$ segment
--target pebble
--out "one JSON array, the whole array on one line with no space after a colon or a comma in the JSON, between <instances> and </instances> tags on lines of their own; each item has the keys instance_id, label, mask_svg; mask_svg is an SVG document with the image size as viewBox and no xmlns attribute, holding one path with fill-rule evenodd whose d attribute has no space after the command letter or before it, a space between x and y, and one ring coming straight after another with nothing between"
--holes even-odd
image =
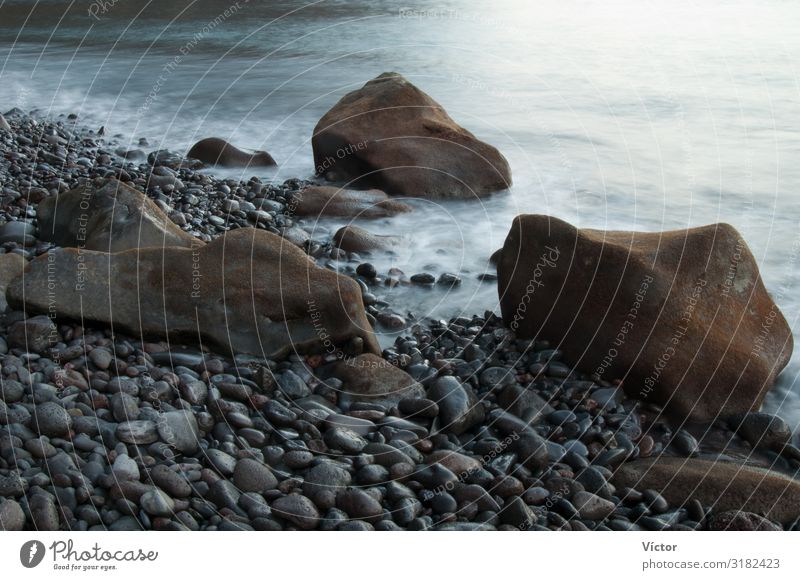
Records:
<instances>
[{"instance_id":1,"label":"pebble","mask_svg":"<svg viewBox=\"0 0 800 580\"><path fill-rule=\"evenodd\" d=\"M138 481L140 477L140 473L137 463L127 455L118 455L113 464L111 471L116 480L129 481Z\"/></svg>"},{"instance_id":2,"label":"pebble","mask_svg":"<svg viewBox=\"0 0 800 580\"><path fill-rule=\"evenodd\" d=\"M253 492L262 493L276 488L278 484L277 479L272 472L267 466L260 462L250 458L243 458L238 461L233 473L233 483L243 492Z\"/></svg>"},{"instance_id":3,"label":"pebble","mask_svg":"<svg viewBox=\"0 0 800 580\"><path fill-rule=\"evenodd\" d=\"M154 421L144 420L120 422L116 429L116 437L122 442L138 445L145 445L156 442L159 438L157 425Z\"/></svg>"},{"instance_id":4,"label":"pebble","mask_svg":"<svg viewBox=\"0 0 800 580\"><path fill-rule=\"evenodd\" d=\"M35 426L40 434L50 437L63 437L69 434L72 424L72 418L64 407L55 402L46 402L35 406L34 415Z\"/></svg>"},{"instance_id":5,"label":"pebble","mask_svg":"<svg viewBox=\"0 0 800 580\"><path fill-rule=\"evenodd\" d=\"M361 489L356 488L343 491L337 497L336 503L337 507L347 513L349 517L368 520L368 521L375 522L381 519L383 515L383 509L380 503L371 495Z\"/></svg>"},{"instance_id":6,"label":"pebble","mask_svg":"<svg viewBox=\"0 0 800 580\"><path fill-rule=\"evenodd\" d=\"M292 524L300 530L312 530L318 527L320 518L319 512L311 500L301 495L296 494L293 494L276 499L270 506L274 514Z\"/></svg>"},{"instance_id":7,"label":"pebble","mask_svg":"<svg viewBox=\"0 0 800 580\"><path fill-rule=\"evenodd\" d=\"M181 453L190 455L195 453L199 449L200 432L197 420L192 412L186 411L169 411L158 416L157 428L158 434L161 440Z\"/></svg>"},{"instance_id":8,"label":"pebble","mask_svg":"<svg viewBox=\"0 0 800 580\"><path fill-rule=\"evenodd\" d=\"M572 503L576 508L581 519L590 520L592 521L605 519L613 513L615 509L614 503L587 491L578 491L572 497Z\"/></svg>"},{"instance_id":9,"label":"pebble","mask_svg":"<svg viewBox=\"0 0 800 580\"><path fill-rule=\"evenodd\" d=\"M154 489L143 494L140 499L140 504L143 510L149 515L154 516L168 517L173 515L175 507L174 500L163 491L158 489Z\"/></svg>"},{"instance_id":10,"label":"pebble","mask_svg":"<svg viewBox=\"0 0 800 580\"><path fill-rule=\"evenodd\" d=\"M12 499L5 499L0 505L0 530L5 531L22 531L24 527L26 518L24 513L19 503Z\"/></svg>"}]
</instances>

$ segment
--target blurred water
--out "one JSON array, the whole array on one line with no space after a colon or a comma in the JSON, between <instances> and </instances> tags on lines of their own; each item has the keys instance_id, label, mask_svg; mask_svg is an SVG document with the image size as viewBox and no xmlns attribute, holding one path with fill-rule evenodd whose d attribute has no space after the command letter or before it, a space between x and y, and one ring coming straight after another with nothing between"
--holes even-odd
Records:
<instances>
[{"instance_id":1,"label":"blurred water","mask_svg":"<svg viewBox=\"0 0 800 580\"><path fill-rule=\"evenodd\" d=\"M800 8L789 0L693 1L682 0L550 1L499 0L490 4L476 0L439 2L435 9L417 0L403 3L357 0L257 3L216 1L128 3L119 2L3 2L0 6L0 109L37 107L52 114L77 112L85 121L124 135L133 147L141 135L157 146L181 150L203 136L221 136L240 146L267 149L281 165L263 178L309 177L313 171L310 138L315 123L340 96L385 71L399 71L438 100L456 120L504 152L513 169L514 188L479 203L417 203L416 213L367 226L374 230L406 236L403 251L379 266L397 265L411 274L429 264L434 271L460 271L465 283L453 292L401 292L393 298L420 316L446 317L496 308L495 285L476 282L490 253L501 245L512 217L519 213L550 213L584 227L663 230L727 220L740 230L757 257L766 283L793 328L798 328L800 276L796 255L800 214L800 85L796 68L800 54ZM800 399L795 391L800 362L799 352L768 399L768 407L800 423ZM320 238L339 223L316 223Z\"/></svg>"}]
</instances>

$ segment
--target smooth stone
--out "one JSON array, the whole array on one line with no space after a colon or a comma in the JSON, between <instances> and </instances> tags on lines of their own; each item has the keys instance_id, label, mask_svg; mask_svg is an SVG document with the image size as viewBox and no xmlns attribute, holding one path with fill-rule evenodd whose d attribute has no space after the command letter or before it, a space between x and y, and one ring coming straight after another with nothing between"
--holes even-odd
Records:
<instances>
[{"instance_id":1,"label":"smooth stone","mask_svg":"<svg viewBox=\"0 0 800 580\"><path fill-rule=\"evenodd\" d=\"M379 521L383 515L383 509L380 503L371 495L361 489L348 489L340 493L337 497L336 504L338 508L346 512L351 518L358 519L364 519L373 522Z\"/></svg>"},{"instance_id":2,"label":"smooth stone","mask_svg":"<svg viewBox=\"0 0 800 580\"><path fill-rule=\"evenodd\" d=\"M238 461L234 470L233 477L234 484L243 492L254 492L261 493L275 488L278 484L277 479L268 467L262 463L250 458L243 458Z\"/></svg>"},{"instance_id":3,"label":"smooth stone","mask_svg":"<svg viewBox=\"0 0 800 580\"><path fill-rule=\"evenodd\" d=\"M615 504L590 492L582 491L577 491L571 498L572 503L577 509L581 519L592 520L601 520L611 515L615 509Z\"/></svg>"},{"instance_id":4,"label":"smooth stone","mask_svg":"<svg viewBox=\"0 0 800 580\"><path fill-rule=\"evenodd\" d=\"M153 483L166 492L173 498L184 498L189 497L192 493L192 488L186 477L171 469L165 465L161 464L153 467L149 472Z\"/></svg>"},{"instance_id":5,"label":"smooth stone","mask_svg":"<svg viewBox=\"0 0 800 580\"><path fill-rule=\"evenodd\" d=\"M140 499L140 504L143 510L148 514L154 516L168 517L173 515L175 506L173 499L168 496L164 491L158 489L154 489L142 495Z\"/></svg>"},{"instance_id":6,"label":"smooth stone","mask_svg":"<svg viewBox=\"0 0 800 580\"><path fill-rule=\"evenodd\" d=\"M25 514L18 502L12 499L7 499L0 504L0 530L5 531L19 531L23 530L26 521Z\"/></svg>"},{"instance_id":7,"label":"smooth stone","mask_svg":"<svg viewBox=\"0 0 800 580\"><path fill-rule=\"evenodd\" d=\"M123 480L138 481L140 477L140 473L137 463L127 455L118 455L113 464L111 471L113 476L118 480Z\"/></svg>"},{"instance_id":8,"label":"smooth stone","mask_svg":"<svg viewBox=\"0 0 800 580\"><path fill-rule=\"evenodd\" d=\"M159 415L158 419L157 428L160 439L181 453L186 454L193 454L199 449L200 431L196 418L192 412L180 410L182 411L170 411Z\"/></svg>"},{"instance_id":9,"label":"smooth stone","mask_svg":"<svg viewBox=\"0 0 800 580\"><path fill-rule=\"evenodd\" d=\"M301 495L293 494L276 499L270 506L274 514L283 519L289 522L301 530L312 530L319 526L320 514L313 502L309 499Z\"/></svg>"},{"instance_id":10,"label":"smooth stone","mask_svg":"<svg viewBox=\"0 0 800 580\"><path fill-rule=\"evenodd\" d=\"M50 437L65 437L69 432L72 425L72 418L64 407L54 402L47 402L36 405L34 412L34 425L40 434Z\"/></svg>"},{"instance_id":11,"label":"smooth stone","mask_svg":"<svg viewBox=\"0 0 800 580\"><path fill-rule=\"evenodd\" d=\"M159 438L158 433L158 427L154 421L144 420L138 420L136 421L128 421L118 424L116 431L116 436L120 441L131 444L140 445L144 445L156 442Z\"/></svg>"},{"instance_id":12,"label":"smooth stone","mask_svg":"<svg viewBox=\"0 0 800 580\"><path fill-rule=\"evenodd\" d=\"M328 462L324 462L314 466L306 473L303 489L304 495L308 497L322 510L328 510L335 505L337 495L351 483L351 474L342 467Z\"/></svg>"}]
</instances>

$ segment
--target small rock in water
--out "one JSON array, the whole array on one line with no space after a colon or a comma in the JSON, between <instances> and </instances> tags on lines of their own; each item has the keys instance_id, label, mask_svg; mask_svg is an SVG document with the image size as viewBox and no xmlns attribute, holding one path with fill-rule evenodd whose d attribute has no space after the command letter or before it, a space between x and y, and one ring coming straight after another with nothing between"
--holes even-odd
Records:
<instances>
[{"instance_id":1,"label":"small rock in water","mask_svg":"<svg viewBox=\"0 0 800 580\"><path fill-rule=\"evenodd\" d=\"M450 273L444 273L440 275L437 281L437 284L448 287L452 287L457 286L461 284L461 278L454 274Z\"/></svg>"},{"instance_id":2,"label":"small rock in water","mask_svg":"<svg viewBox=\"0 0 800 580\"><path fill-rule=\"evenodd\" d=\"M410 280L413 284L420 285L431 286L435 284L436 278L432 274L426 273L419 273L411 276Z\"/></svg>"}]
</instances>

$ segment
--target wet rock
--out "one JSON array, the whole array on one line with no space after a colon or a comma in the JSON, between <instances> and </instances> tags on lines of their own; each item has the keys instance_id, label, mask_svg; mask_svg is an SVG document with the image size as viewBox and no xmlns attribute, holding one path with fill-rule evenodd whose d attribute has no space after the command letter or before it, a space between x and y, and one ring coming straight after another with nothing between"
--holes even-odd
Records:
<instances>
[{"instance_id":1,"label":"wet rock","mask_svg":"<svg viewBox=\"0 0 800 580\"><path fill-rule=\"evenodd\" d=\"M72 424L72 418L64 407L54 402L48 402L36 405L34 412L34 426L40 434L49 437L63 437L69 434Z\"/></svg>"},{"instance_id":2,"label":"wet rock","mask_svg":"<svg viewBox=\"0 0 800 580\"><path fill-rule=\"evenodd\" d=\"M25 515L20 505L15 500L7 499L0 503L0 531L19 531L23 530L25 523Z\"/></svg>"},{"instance_id":3,"label":"wet rock","mask_svg":"<svg viewBox=\"0 0 800 580\"><path fill-rule=\"evenodd\" d=\"M194 144L187 154L186 158L197 159L205 163L227 167L265 167L277 165L274 160L266 151L255 151L251 153L241 150L221 138L205 138Z\"/></svg>"},{"instance_id":4,"label":"wet rock","mask_svg":"<svg viewBox=\"0 0 800 580\"><path fill-rule=\"evenodd\" d=\"M763 517L754 513L736 510L732 510L713 515L709 520L709 529L713 531L782 531L782 528Z\"/></svg>"},{"instance_id":5,"label":"wet rock","mask_svg":"<svg viewBox=\"0 0 800 580\"><path fill-rule=\"evenodd\" d=\"M484 411L483 406L479 404L470 386L460 383L455 377L447 376L438 379L427 391L427 398L436 402L439 407L438 419L440 423L440 429L457 435L461 434L484 420Z\"/></svg>"},{"instance_id":6,"label":"wet rock","mask_svg":"<svg viewBox=\"0 0 800 580\"><path fill-rule=\"evenodd\" d=\"M728 462L662 457L657 459L648 459L626 462L613 473L612 482L618 487L652 488L657 491L673 506L685 505L690 499L696 499L705 505L714 505L718 511L739 510L762 514L772 520L787 524L800 516L800 482L773 471Z\"/></svg>"},{"instance_id":7,"label":"wet rock","mask_svg":"<svg viewBox=\"0 0 800 580\"><path fill-rule=\"evenodd\" d=\"M294 215L311 217L330 216L373 219L393 216L413 210L409 205L389 198L385 193L379 190L356 190L325 186L310 185L300 191L292 193L288 201Z\"/></svg>"},{"instance_id":8,"label":"wet rock","mask_svg":"<svg viewBox=\"0 0 800 580\"><path fill-rule=\"evenodd\" d=\"M83 186L60 195L47 198L40 203L37 209L41 239L63 247L80 247L86 250L117 252L132 249L155 247L160 248L173 246L188 248L202 246L200 242L173 223L150 198L126 184L115 179L110 179L97 188L92 185ZM75 283L76 269L68 277Z\"/></svg>"},{"instance_id":9,"label":"wet rock","mask_svg":"<svg viewBox=\"0 0 800 580\"><path fill-rule=\"evenodd\" d=\"M434 198L440 197L469 199L509 187L511 180L510 170L504 157L493 147L476 139L471 133L455 123L438 103L397 73L384 73L341 99L319 122L315 128L312 143L317 174L332 179L351 182L360 187L376 187L390 194Z\"/></svg>"},{"instance_id":10,"label":"wet rock","mask_svg":"<svg viewBox=\"0 0 800 580\"><path fill-rule=\"evenodd\" d=\"M300 530L313 530L319 525L320 515L314 504L307 498L300 495L294 494L279 498L271 504L271 508L274 514L292 524Z\"/></svg>"},{"instance_id":11,"label":"wet rock","mask_svg":"<svg viewBox=\"0 0 800 580\"><path fill-rule=\"evenodd\" d=\"M733 417L729 421L730 428L756 448L775 449L779 450L792 440L792 430L783 419L775 415L757 412Z\"/></svg>"},{"instance_id":12,"label":"wet rock","mask_svg":"<svg viewBox=\"0 0 800 580\"><path fill-rule=\"evenodd\" d=\"M424 389L407 373L377 355L366 353L337 363L334 374L342 381L344 390L352 400L388 404L394 403L402 399L421 397L424 393Z\"/></svg>"},{"instance_id":13,"label":"wet rock","mask_svg":"<svg viewBox=\"0 0 800 580\"><path fill-rule=\"evenodd\" d=\"M349 489L340 493L337 497L337 507L347 513L351 518L358 519L364 519L374 523L382 519L383 511L381 504L370 494L360 489Z\"/></svg>"},{"instance_id":14,"label":"wet rock","mask_svg":"<svg viewBox=\"0 0 800 580\"><path fill-rule=\"evenodd\" d=\"M333 241L334 245L341 250L348 252L367 253L380 250L385 251L396 247L401 244L401 239L396 236L382 235L374 234L364 229L354 225L349 225L340 229L334 234Z\"/></svg>"},{"instance_id":15,"label":"wet rock","mask_svg":"<svg viewBox=\"0 0 800 580\"><path fill-rule=\"evenodd\" d=\"M276 487L278 483L276 478L268 467L262 463L250 458L243 458L237 462L236 466L233 473L233 483L243 492L252 492L263 493Z\"/></svg>"},{"instance_id":16,"label":"wet rock","mask_svg":"<svg viewBox=\"0 0 800 580\"><path fill-rule=\"evenodd\" d=\"M584 370L598 369L607 377L623 377L627 395L664 405L674 417L705 421L758 409L772 381L789 360L793 344L789 326L763 285L756 261L738 232L728 224L716 224L684 230L650 233L579 229L555 217L540 215L519 215L513 222L498 264L498 289L504 321L519 338L545 336L561 345L567 359L580 360ZM615 340L622 343L612 361L603 362ZM635 324L628 319L633 305L637 305ZM597 271L603 271L605 283L597 284ZM722 304L727 316L715 314ZM668 363L659 363L667 351ZM665 352L665 344L676 345ZM765 324L771 331L762 333Z\"/></svg>"},{"instance_id":17,"label":"wet rock","mask_svg":"<svg viewBox=\"0 0 800 580\"><path fill-rule=\"evenodd\" d=\"M379 352L379 347L366 318L358 284L329 270L316 267L302 251L282 242L280 238L265 231L243 228L230 231L197 250L176 247L154 248L111 254L62 247L32 262L26 275L15 280L8 290L10 304L47 312L53 305L61 316L114 324L117 329L128 329L134 336L155 335L200 336L227 353L254 353L275 357L295 350L321 345L324 340L341 343L360 338L367 352ZM54 305L47 291L54 275L56 280ZM114 272L114 283L109 285L109 272ZM81 280L76 279L76 272L83 272ZM271 275L279 269L281 276Z\"/></svg>"},{"instance_id":18,"label":"wet rock","mask_svg":"<svg viewBox=\"0 0 800 580\"><path fill-rule=\"evenodd\" d=\"M9 346L29 352L40 353L49 347L55 345L60 339L56 326L48 316L40 315L16 322L12 324L8 331L7 339Z\"/></svg>"}]
</instances>

